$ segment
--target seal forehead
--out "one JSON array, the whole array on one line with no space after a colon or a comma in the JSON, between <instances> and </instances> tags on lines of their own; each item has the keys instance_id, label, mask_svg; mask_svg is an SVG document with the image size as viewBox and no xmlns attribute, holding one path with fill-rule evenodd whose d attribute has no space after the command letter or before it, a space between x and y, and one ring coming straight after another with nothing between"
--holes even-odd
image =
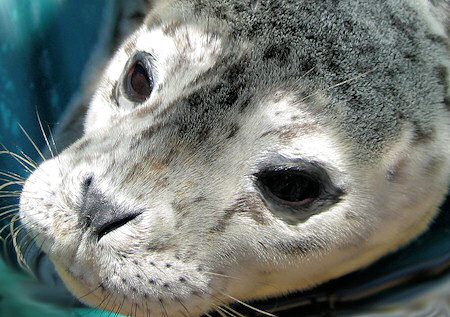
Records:
<instances>
[{"instance_id":1,"label":"seal forehead","mask_svg":"<svg viewBox=\"0 0 450 317\"><path fill-rule=\"evenodd\" d=\"M321 117L330 125L335 125L348 143L353 147L358 160L364 162L376 160L384 153L385 148L397 140L405 124L412 124L417 138L424 141L433 140L434 118L442 113L442 103L445 96L445 85L441 84L442 72L435 71L449 56L441 32L433 34L410 3L377 2L368 6L347 1L286 1L282 2L266 1L252 2L228 0L219 2L195 1L173 1L171 10L171 28L183 27L186 22L182 17L189 16L199 20L207 19L203 26L204 30L217 33L227 44L212 70L202 76L202 88L191 96L189 100L209 100L211 109L216 107L218 112L233 108L244 109L248 104L259 105L248 101L258 92L288 86L298 94L298 100L309 105L316 117ZM326 103L313 100L319 90L329 97ZM424 72L430 76L426 82L420 80ZM433 104L432 110L420 106L425 103ZM149 28L159 24L153 21Z\"/></svg>"}]
</instances>

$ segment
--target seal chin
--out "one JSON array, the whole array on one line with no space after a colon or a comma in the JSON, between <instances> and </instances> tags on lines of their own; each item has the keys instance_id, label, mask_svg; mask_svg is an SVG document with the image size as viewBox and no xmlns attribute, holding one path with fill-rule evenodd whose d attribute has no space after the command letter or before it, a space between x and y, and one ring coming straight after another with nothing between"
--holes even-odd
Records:
<instances>
[{"instance_id":1,"label":"seal chin","mask_svg":"<svg viewBox=\"0 0 450 317\"><path fill-rule=\"evenodd\" d=\"M99 288L94 290L91 289L85 285L78 279L73 276L66 268L53 258L51 258L56 270L70 292L76 296L79 300L86 304L90 306L96 307L100 307L102 302L102 296Z\"/></svg>"}]
</instances>

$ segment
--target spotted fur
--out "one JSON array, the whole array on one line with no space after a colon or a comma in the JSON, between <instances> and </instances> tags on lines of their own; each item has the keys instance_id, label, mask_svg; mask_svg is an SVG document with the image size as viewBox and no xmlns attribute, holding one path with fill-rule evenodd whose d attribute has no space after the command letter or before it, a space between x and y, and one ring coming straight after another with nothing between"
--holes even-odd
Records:
<instances>
[{"instance_id":1,"label":"spotted fur","mask_svg":"<svg viewBox=\"0 0 450 317\"><path fill-rule=\"evenodd\" d=\"M280 295L310 287L362 267L407 243L427 228L447 190L450 168L450 116L448 106L449 41L441 2L397 0L374 1L362 0L317 1L271 0L174 0L166 1L146 1L122 4L114 38L124 38L104 68L103 79L87 88L76 104L89 104L85 117L74 110L60 133L64 150L58 157L45 161L29 178L22 192L20 216L26 227L53 262L66 285L81 300L90 305L133 316L194 316L237 300L243 301ZM259 173L276 167L315 168L324 180L324 198L313 203L300 221L295 218L298 211L281 207L269 199L257 182ZM124 106L118 87L129 60L137 51L151 54L155 83L151 96L144 103ZM136 215L125 224L99 237L92 222L124 214ZM84 120L84 132L64 133L79 120ZM138 20L140 24L129 36L125 36ZM86 192L95 200L87 207Z\"/></svg>"}]
</instances>

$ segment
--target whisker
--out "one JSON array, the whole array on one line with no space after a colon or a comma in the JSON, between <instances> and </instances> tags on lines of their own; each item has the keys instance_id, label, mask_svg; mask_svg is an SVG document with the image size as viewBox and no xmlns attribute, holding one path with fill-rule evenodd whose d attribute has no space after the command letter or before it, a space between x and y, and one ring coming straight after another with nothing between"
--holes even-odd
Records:
<instances>
[{"instance_id":1,"label":"whisker","mask_svg":"<svg viewBox=\"0 0 450 317\"><path fill-rule=\"evenodd\" d=\"M28 166L30 166L33 168L37 168L33 164L27 161L27 160L16 153L6 150L2 150L4 151L0 151L0 154L7 154L11 156L23 167L30 173L32 173L32 169Z\"/></svg>"},{"instance_id":2,"label":"whisker","mask_svg":"<svg viewBox=\"0 0 450 317\"><path fill-rule=\"evenodd\" d=\"M14 179L18 181L25 181L25 178L17 174L10 172L1 172L0 170L0 175Z\"/></svg>"},{"instance_id":3,"label":"whisker","mask_svg":"<svg viewBox=\"0 0 450 317\"><path fill-rule=\"evenodd\" d=\"M125 303L126 298L124 296L123 299L121 303L118 307L118 311L117 309L115 316L119 316L117 315L121 314L121 312ZM115 307L115 306L116 305L112 306Z\"/></svg>"},{"instance_id":4,"label":"whisker","mask_svg":"<svg viewBox=\"0 0 450 317\"><path fill-rule=\"evenodd\" d=\"M257 308L238 299L230 295L226 294L222 292L221 291L222 295L223 295L242 305L255 311L259 313L263 314L267 316L276 317L276 315L270 313Z\"/></svg>"},{"instance_id":5,"label":"whisker","mask_svg":"<svg viewBox=\"0 0 450 317\"><path fill-rule=\"evenodd\" d=\"M220 315L223 317L228 317L229 315L227 313L223 312L221 308L219 307L221 306L215 306L215 311Z\"/></svg>"},{"instance_id":6,"label":"whisker","mask_svg":"<svg viewBox=\"0 0 450 317\"><path fill-rule=\"evenodd\" d=\"M39 148L33 140L20 123L19 122L19 127L27 138L39 155L42 159L44 162L45 160L45 158L43 154Z\"/></svg>"},{"instance_id":7,"label":"whisker","mask_svg":"<svg viewBox=\"0 0 450 317\"><path fill-rule=\"evenodd\" d=\"M36 115L38 120L39 126L42 133L42 135L44 138L44 139L49 151L50 151L51 157L54 158L55 156L52 148L50 144L48 139L47 134L43 126L42 121L38 112L36 110Z\"/></svg>"},{"instance_id":8,"label":"whisker","mask_svg":"<svg viewBox=\"0 0 450 317\"><path fill-rule=\"evenodd\" d=\"M22 151L20 151L20 154L32 164L36 167L38 166L38 163L28 155Z\"/></svg>"},{"instance_id":9,"label":"whisker","mask_svg":"<svg viewBox=\"0 0 450 317\"><path fill-rule=\"evenodd\" d=\"M212 272L205 271L203 272L209 275L211 275L221 277L232 279L241 280L241 278L231 276L223 274Z\"/></svg>"},{"instance_id":10,"label":"whisker","mask_svg":"<svg viewBox=\"0 0 450 317\"><path fill-rule=\"evenodd\" d=\"M164 307L164 304L161 299L159 302L159 304L161 307L161 312L163 316L168 317L170 316L167 313L166 307Z\"/></svg>"},{"instance_id":11,"label":"whisker","mask_svg":"<svg viewBox=\"0 0 450 317\"><path fill-rule=\"evenodd\" d=\"M178 299L178 303L182 306L184 310L188 313L189 317L193 317L189 310L187 308L183 303L181 299Z\"/></svg>"},{"instance_id":12,"label":"whisker","mask_svg":"<svg viewBox=\"0 0 450 317\"><path fill-rule=\"evenodd\" d=\"M348 79L338 83L330 86L320 91L320 90L305 97L304 97L297 102L301 102L300 103L308 99L313 96L317 95L323 91L327 91L338 87L350 82L354 81L371 73L379 69L380 68L385 66L385 63L382 63L367 71Z\"/></svg>"}]
</instances>

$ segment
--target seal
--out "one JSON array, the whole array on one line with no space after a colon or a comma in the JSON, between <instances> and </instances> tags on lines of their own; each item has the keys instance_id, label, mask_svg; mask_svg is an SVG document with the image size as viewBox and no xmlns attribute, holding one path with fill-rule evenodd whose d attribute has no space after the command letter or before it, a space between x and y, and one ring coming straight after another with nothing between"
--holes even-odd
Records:
<instances>
[{"instance_id":1,"label":"seal","mask_svg":"<svg viewBox=\"0 0 450 317\"><path fill-rule=\"evenodd\" d=\"M55 264L56 269L71 292L86 304L130 316L191 316L207 314L212 308L227 315L229 303L278 296L317 285L365 266L412 240L428 227L446 193L450 174L449 53L447 19L439 1L360 1L173 0L140 2L137 14L129 3L121 4L123 12L131 12L138 29L127 35L135 26L123 13L119 25L133 25L118 29L115 39L123 38L98 79L100 66L93 66L85 92L69 114L57 139L64 151L44 161L25 182L20 201L20 219L27 232ZM75 129L83 120L83 130Z\"/></svg>"}]
</instances>

